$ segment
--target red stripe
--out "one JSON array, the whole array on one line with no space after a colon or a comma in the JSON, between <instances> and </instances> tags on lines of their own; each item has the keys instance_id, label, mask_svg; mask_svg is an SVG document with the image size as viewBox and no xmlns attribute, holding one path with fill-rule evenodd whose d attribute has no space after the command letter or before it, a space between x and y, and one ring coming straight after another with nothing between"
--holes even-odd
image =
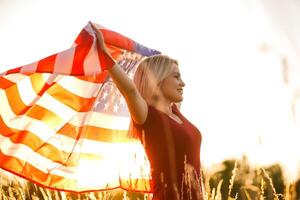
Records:
<instances>
[{"instance_id":1,"label":"red stripe","mask_svg":"<svg viewBox=\"0 0 300 200\"><path fill-rule=\"evenodd\" d=\"M38 93L37 95L42 96L42 94L46 92L51 86L55 84L56 83L48 84L46 83L43 87Z\"/></svg>"},{"instance_id":2,"label":"red stripe","mask_svg":"<svg viewBox=\"0 0 300 200\"><path fill-rule=\"evenodd\" d=\"M93 38L84 28L80 33L75 40L76 45L77 44L81 44L86 42L90 42L89 43L93 41Z\"/></svg>"},{"instance_id":3,"label":"red stripe","mask_svg":"<svg viewBox=\"0 0 300 200\"><path fill-rule=\"evenodd\" d=\"M127 132L128 131L117 130L107 129L99 127L92 126L86 125L79 127L73 125L69 123L67 123L59 130L58 130L57 134L72 138L72 139L76 140L83 139L87 139L99 142L121 142L128 141ZM0 135L2 135L6 137L14 137L15 134L17 136L15 137L23 138L18 136L18 135L22 133L22 129L19 132L19 130L8 127L1 116L0 117L0 128L1 132ZM28 131L23 131L25 135ZM14 141L19 143L23 141L21 141ZM84 134L82 134L83 129L84 130Z\"/></svg>"},{"instance_id":4,"label":"red stripe","mask_svg":"<svg viewBox=\"0 0 300 200\"><path fill-rule=\"evenodd\" d=\"M8 70L6 74L19 73L20 72L22 67L17 67L19 68L16 68Z\"/></svg>"},{"instance_id":5,"label":"red stripe","mask_svg":"<svg viewBox=\"0 0 300 200\"><path fill-rule=\"evenodd\" d=\"M5 89L15 84L15 83L3 77L0 77L0 88Z\"/></svg>"},{"instance_id":6,"label":"red stripe","mask_svg":"<svg viewBox=\"0 0 300 200\"><path fill-rule=\"evenodd\" d=\"M144 184L138 185L139 184L132 185L132 183L141 183L145 181L144 179L120 180L118 187L105 188L103 189L97 188L83 189L76 187L77 181L73 179L70 179L56 175L45 173L32 165L30 163L26 163L22 160L18 159L18 158L6 155L0 150L0 163L1 168L16 175L26 179L40 186L56 190L68 192L74 192L78 193L87 192L106 191L114 189L121 188L128 191L136 192L140 192L151 193L150 188L147 189ZM102 173L100 172L94 172L97 173Z\"/></svg>"},{"instance_id":7,"label":"red stripe","mask_svg":"<svg viewBox=\"0 0 300 200\"><path fill-rule=\"evenodd\" d=\"M15 84L11 86L10 87L5 89L5 93L10 107L12 111L13 111L15 115L22 115L26 112L27 112L30 107L25 104L24 103L21 97L18 89L17 84Z\"/></svg>"},{"instance_id":8,"label":"red stripe","mask_svg":"<svg viewBox=\"0 0 300 200\"><path fill-rule=\"evenodd\" d=\"M91 48L92 44L93 44L91 39L88 39L88 42L85 42L78 45L75 50L73 62L72 66L71 75L84 75L84 60L89 52L89 51ZM91 35L90 37L92 37Z\"/></svg>"},{"instance_id":9,"label":"red stripe","mask_svg":"<svg viewBox=\"0 0 300 200\"><path fill-rule=\"evenodd\" d=\"M1 129L0 135L9 138L10 141L15 144L21 144L28 147L34 152L59 164L66 167L74 167L78 165L78 158L81 157L93 159L100 159L102 156L89 153L66 152L56 147L51 144L44 141L32 132L23 130L20 131L16 129L10 128L6 125L1 116L0 117L0 131ZM73 135L79 135L78 133L73 132ZM78 141L74 141L74 143L76 142Z\"/></svg>"},{"instance_id":10,"label":"red stripe","mask_svg":"<svg viewBox=\"0 0 300 200\"><path fill-rule=\"evenodd\" d=\"M54 67L55 62L57 54L54 54L39 61L38 64L36 71L39 72L53 73Z\"/></svg>"},{"instance_id":11,"label":"red stripe","mask_svg":"<svg viewBox=\"0 0 300 200\"><path fill-rule=\"evenodd\" d=\"M43 187L60 191L69 192L81 193L113 190L119 188L121 188L128 191L137 192L141 192L150 193L150 191L144 190L136 190L125 187L121 185L122 186L101 189L99 188L92 188L83 190L75 186L76 183L77 185L77 181L72 179L68 179L57 175L47 174L36 168L28 163L24 166L24 171L23 168L16 167L21 163L23 163L23 161L17 158L5 155L0 150L0 161L4 160L8 160L11 161L6 163L8 164L0 167L3 169L18 176L26 179L38 185ZM95 173L99 173L101 172L97 172ZM139 179L135 179L133 180L137 180ZM2 165L2 162L0 162L1 164ZM70 188L68 189L65 188Z\"/></svg>"},{"instance_id":12,"label":"red stripe","mask_svg":"<svg viewBox=\"0 0 300 200\"><path fill-rule=\"evenodd\" d=\"M131 50L129 51L134 51L134 42L130 39L120 34L110 30L104 29L100 29L102 33L106 43L120 48L122 49Z\"/></svg>"},{"instance_id":13,"label":"red stripe","mask_svg":"<svg viewBox=\"0 0 300 200\"><path fill-rule=\"evenodd\" d=\"M47 174L38 169L30 164L24 161L14 157L6 155L0 150L0 158L1 168L2 168L19 176L21 176L25 178L40 184L41 185L48 186L52 185L52 188L54 188L56 184L64 180L66 178L57 175Z\"/></svg>"},{"instance_id":14,"label":"red stripe","mask_svg":"<svg viewBox=\"0 0 300 200\"><path fill-rule=\"evenodd\" d=\"M112 67L115 63L113 59L109 56L101 49L97 46L98 51L98 55L102 71L104 71Z\"/></svg>"}]
</instances>

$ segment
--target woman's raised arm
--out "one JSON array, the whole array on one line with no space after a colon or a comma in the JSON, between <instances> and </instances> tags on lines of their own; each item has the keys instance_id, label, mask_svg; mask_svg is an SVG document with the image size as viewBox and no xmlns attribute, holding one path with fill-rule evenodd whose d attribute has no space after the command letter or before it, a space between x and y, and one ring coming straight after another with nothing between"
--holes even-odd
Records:
<instances>
[{"instance_id":1,"label":"woman's raised arm","mask_svg":"<svg viewBox=\"0 0 300 200\"><path fill-rule=\"evenodd\" d=\"M115 63L112 67L108 67L107 69L111 77L119 90L125 99L132 119L133 119L135 123L139 124L143 124L145 121L147 116L148 110L147 104L146 102L137 89L134 83L117 63ZM112 59L112 57L107 48L104 42L104 39L102 33L91 23L92 26L96 34L98 48L102 50L106 55Z\"/></svg>"}]
</instances>

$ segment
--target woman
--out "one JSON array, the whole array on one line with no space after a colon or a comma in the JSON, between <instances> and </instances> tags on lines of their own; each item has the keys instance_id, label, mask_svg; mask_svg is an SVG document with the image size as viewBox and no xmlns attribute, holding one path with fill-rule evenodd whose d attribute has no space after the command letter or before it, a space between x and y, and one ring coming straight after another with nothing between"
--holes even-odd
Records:
<instances>
[{"instance_id":1,"label":"woman","mask_svg":"<svg viewBox=\"0 0 300 200\"><path fill-rule=\"evenodd\" d=\"M151 185L151 189L153 193L153 199L164 199L168 200L183 199L203 199L200 178L200 155L201 135L198 129L189 122L180 112L176 104L183 100L183 88L186 84L182 81L177 61L163 55L156 55L145 59L139 65L136 71L133 82L127 75L117 64L107 68L110 75L127 102L132 121L134 134L139 137L143 144L151 166L151 174L152 178ZM100 59L113 60L104 42L102 34L97 28L92 25L97 37L97 45L102 54Z\"/></svg>"}]
</instances>

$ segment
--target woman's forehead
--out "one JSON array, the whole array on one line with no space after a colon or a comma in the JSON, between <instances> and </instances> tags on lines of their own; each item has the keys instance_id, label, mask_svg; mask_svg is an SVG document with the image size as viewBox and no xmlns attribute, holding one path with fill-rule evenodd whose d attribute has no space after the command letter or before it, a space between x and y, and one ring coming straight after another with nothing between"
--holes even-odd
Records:
<instances>
[{"instance_id":1,"label":"woman's forehead","mask_svg":"<svg viewBox=\"0 0 300 200\"><path fill-rule=\"evenodd\" d=\"M180 73L180 71L178 65L174 63L172 66L171 74L172 73Z\"/></svg>"}]
</instances>

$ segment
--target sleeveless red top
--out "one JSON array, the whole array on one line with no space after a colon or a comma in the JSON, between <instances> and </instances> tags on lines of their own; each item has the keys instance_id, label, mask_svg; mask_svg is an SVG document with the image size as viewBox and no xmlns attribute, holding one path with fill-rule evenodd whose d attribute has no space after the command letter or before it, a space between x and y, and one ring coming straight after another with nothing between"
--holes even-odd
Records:
<instances>
[{"instance_id":1,"label":"sleeveless red top","mask_svg":"<svg viewBox=\"0 0 300 200\"><path fill-rule=\"evenodd\" d=\"M202 197L197 198L197 193L202 192L201 188L200 173L200 149L202 137L200 131L182 115L175 104L171 107L173 112L181 119L182 123L181 124L176 121L163 112L159 111L155 107L148 105L148 114L145 122L143 125L133 124L138 135L143 144L150 163L152 180L151 181L151 189L153 193L153 199L164 199L171 200L183 197L182 199L202 199ZM197 180L192 180L192 186L184 181L185 166L187 166L186 163L194 169L193 172Z\"/></svg>"}]
</instances>

